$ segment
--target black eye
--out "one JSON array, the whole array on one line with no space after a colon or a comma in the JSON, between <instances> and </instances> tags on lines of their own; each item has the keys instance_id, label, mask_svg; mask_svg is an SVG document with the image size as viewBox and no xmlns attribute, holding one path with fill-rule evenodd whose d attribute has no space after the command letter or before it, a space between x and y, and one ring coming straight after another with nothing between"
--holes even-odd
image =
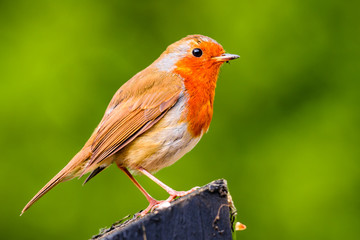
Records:
<instances>
[{"instance_id":1,"label":"black eye","mask_svg":"<svg viewBox=\"0 0 360 240\"><path fill-rule=\"evenodd\" d=\"M192 54L196 57L201 57L203 53L201 49L197 48L195 48L194 50L193 48Z\"/></svg>"}]
</instances>

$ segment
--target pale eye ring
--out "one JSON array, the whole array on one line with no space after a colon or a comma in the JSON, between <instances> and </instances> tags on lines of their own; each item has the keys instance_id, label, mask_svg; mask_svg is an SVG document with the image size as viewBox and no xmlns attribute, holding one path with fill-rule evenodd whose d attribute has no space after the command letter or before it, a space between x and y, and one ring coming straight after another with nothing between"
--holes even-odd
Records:
<instances>
[{"instance_id":1,"label":"pale eye ring","mask_svg":"<svg viewBox=\"0 0 360 240\"><path fill-rule=\"evenodd\" d=\"M201 49L199 48L195 48L195 50L194 48L192 52L193 56L197 57L201 57L203 53Z\"/></svg>"}]
</instances>

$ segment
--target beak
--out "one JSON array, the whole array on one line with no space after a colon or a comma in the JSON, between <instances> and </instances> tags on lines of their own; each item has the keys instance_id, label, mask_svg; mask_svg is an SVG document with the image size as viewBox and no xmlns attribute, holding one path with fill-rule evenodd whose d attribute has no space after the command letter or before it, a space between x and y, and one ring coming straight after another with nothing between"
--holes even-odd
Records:
<instances>
[{"instance_id":1,"label":"beak","mask_svg":"<svg viewBox=\"0 0 360 240\"><path fill-rule=\"evenodd\" d=\"M218 62L226 62L231 60L236 59L240 57L239 55L225 53L221 55L216 57L213 57L211 58Z\"/></svg>"}]
</instances>

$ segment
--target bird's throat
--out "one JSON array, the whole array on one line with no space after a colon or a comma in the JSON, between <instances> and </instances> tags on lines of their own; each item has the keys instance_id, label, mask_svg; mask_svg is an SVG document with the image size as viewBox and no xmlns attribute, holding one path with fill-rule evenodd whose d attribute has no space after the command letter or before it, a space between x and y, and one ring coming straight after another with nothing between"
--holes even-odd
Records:
<instances>
[{"instance_id":1,"label":"bird's throat","mask_svg":"<svg viewBox=\"0 0 360 240\"><path fill-rule=\"evenodd\" d=\"M187 105L187 115L186 117L189 124L188 129L193 136L197 137L201 135L207 131L210 125L213 113L213 104L214 100L216 83L219 71L219 67L212 66L206 70L200 68L195 70L193 69L189 70L185 69L177 69L179 75L181 75L184 80L185 90L186 88L186 94L188 98Z\"/></svg>"}]
</instances>

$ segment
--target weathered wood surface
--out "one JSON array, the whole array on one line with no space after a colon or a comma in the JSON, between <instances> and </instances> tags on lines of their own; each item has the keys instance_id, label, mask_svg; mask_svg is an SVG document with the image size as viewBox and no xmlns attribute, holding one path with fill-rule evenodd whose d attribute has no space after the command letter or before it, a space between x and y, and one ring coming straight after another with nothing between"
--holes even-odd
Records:
<instances>
[{"instance_id":1,"label":"weathered wood surface","mask_svg":"<svg viewBox=\"0 0 360 240\"><path fill-rule=\"evenodd\" d=\"M173 201L169 207L158 209L142 218L134 218L123 223L114 225L109 229L103 231L103 233L93 237L93 239L100 240L173 240L205 240L209 239L218 240L232 239L232 228L236 210L233 205L228 190L226 180L221 179L210 183L190 194Z\"/></svg>"}]
</instances>

